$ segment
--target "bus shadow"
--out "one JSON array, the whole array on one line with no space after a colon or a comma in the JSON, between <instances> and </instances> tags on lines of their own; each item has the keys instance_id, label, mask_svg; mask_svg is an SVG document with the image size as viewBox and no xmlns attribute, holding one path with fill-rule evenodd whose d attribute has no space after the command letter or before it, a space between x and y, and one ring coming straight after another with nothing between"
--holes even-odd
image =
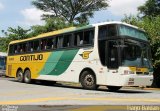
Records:
<instances>
[{"instance_id":1,"label":"bus shadow","mask_svg":"<svg viewBox=\"0 0 160 111\"><path fill-rule=\"evenodd\" d=\"M145 93L143 94L147 93L151 93L153 92L141 89L129 88L130 89L123 88L117 91L111 91L106 88L98 88L97 90L93 90L91 91L104 92L115 93L130 94L140 94ZM55 83L54 85L52 81L34 81L30 84L35 85L44 86L53 87L66 88L75 89L79 89L86 90L88 89L84 89L80 86L69 85L61 83ZM19 82L13 79L14 80L8 80L14 82L18 82L19 84ZM27 83L23 83L21 84L25 84Z\"/></svg>"}]
</instances>

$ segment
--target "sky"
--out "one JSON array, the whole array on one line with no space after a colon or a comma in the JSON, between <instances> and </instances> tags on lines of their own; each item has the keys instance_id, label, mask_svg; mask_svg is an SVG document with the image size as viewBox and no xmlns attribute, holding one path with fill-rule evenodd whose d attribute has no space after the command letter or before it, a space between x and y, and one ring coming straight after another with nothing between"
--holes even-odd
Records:
<instances>
[{"instance_id":1,"label":"sky","mask_svg":"<svg viewBox=\"0 0 160 111\"><path fill-rule=\"evenodd\" d=\"M0 0L0 36L3 36L3 34L1 31L1 30L5 30L5 31L9 28L7 27L12 27L17 28L15 27L20 26L26 29L27 29L31 26L36 25L40 25L44 24L44 21L41 20L41 16L44 12L35 8L31 3L34 0ZM110 20L113 21L119 21L123 18L125 14L130 15L130 14L135 15L138 13L137 8L138 6L142 5L147 1L145 0L108 0L110 5L106 10L98 11L94 13L94 17L90 19L90 24L102 22Z\"/></svg>"}]
</instances>

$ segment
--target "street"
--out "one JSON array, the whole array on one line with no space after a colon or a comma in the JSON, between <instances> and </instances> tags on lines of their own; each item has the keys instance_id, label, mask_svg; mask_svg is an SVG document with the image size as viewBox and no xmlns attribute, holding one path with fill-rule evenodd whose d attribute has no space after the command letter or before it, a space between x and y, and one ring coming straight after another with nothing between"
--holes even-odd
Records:
<instances>
[{"instance_id":1,"label":"street","mask_svg":"<svg viewBox=\"0 0 160 111\"><path fill-rule=\"evenodd\" d=\"M43 84L39 82L32 84L20 83L11 78L0 77L0 104L3 105L7 104L12 105L64 105L159 105L160 103L160 90L149 90L137 88L123 88L117 92L111 92L107 90L108 89L104 86L95 91L82 89L81 86L77 85L73 85L68 83L63 84L58 82L54 85L48 84Z\"/></svg>"}]
</instances>

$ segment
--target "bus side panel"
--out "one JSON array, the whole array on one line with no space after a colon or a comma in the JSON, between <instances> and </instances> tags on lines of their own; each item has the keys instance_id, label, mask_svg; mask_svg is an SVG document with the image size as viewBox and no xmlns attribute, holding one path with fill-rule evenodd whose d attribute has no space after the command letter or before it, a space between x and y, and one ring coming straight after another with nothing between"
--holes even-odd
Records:
<instances>
[{"instance_id":1,"label":"bus side panel","mask_svg":"<svg viewBox=\"0 0 160 111\"><path fill-rule=\"evenodd\" d=\"M51 57L46 61L48 61L43 68L40 73L40 75L37 79L47 80L62 81L75 82L79 82L79 77L82 70L86 68L90 68L96 74L97 80L97 84L105 84L106 82L105 74L103 73L102 68L103 68L100 63L98 59L97 60L97 55L96 51L93 51L93 48L85 48L87 49L74 50L68 50L63 52L63 54L59 52L57 52L53 53L52 57ZM59 60L56 64L53 62L51 62L52 61L57 61L55 60ZM55 54L58 53L60 54ZM50 63L48 62L50 61ZM68 62L70 63L67 63Z\"/></svg>"},{"instance_id":2,"label":"bus side panel","mask_svg":"<svg viewBox=\"0 0 160 111\"><path fill-rule=\"evenodd\" d=\"M7 76L12 77L16 77L16 74L18 69L22 69L23 73L25 69L29 69L31 72L31 77L32 79L36 79L39 75L38 74L43 67L46 61L51 53L47 52L46 53L40 54L41 53L31 54L22 55L8 56L7 59Z\"/></svg>"}]
</instances>

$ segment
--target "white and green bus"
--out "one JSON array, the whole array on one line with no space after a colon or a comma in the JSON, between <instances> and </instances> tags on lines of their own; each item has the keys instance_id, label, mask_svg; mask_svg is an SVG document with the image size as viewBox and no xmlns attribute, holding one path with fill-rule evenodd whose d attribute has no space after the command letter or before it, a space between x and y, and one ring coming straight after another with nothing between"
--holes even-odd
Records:
<instances>
[{"instance_id":1,"label":"white and green bus","mask_svg":"<svg viewBox=\"0 0 160 111\"><path fill-rule=\"evenodd\" d=\"M7 61L7 76L13 77L17 78L19 82L24 82L28 83L32 80L39 80L60 81L80 83L86 89L95 89L102 85L106 86L111 90L115 91L119 89L124 86L148 86L152 84L153 78L153 70L151 62L151 55L149 43L147 39L147 34L142 30L134 26L125 23L119 22L106 22L80 27L72 27L39 35L35 37L23 40L14 41L9 44L9 47Z\"/></svg>"}]
</instances>

